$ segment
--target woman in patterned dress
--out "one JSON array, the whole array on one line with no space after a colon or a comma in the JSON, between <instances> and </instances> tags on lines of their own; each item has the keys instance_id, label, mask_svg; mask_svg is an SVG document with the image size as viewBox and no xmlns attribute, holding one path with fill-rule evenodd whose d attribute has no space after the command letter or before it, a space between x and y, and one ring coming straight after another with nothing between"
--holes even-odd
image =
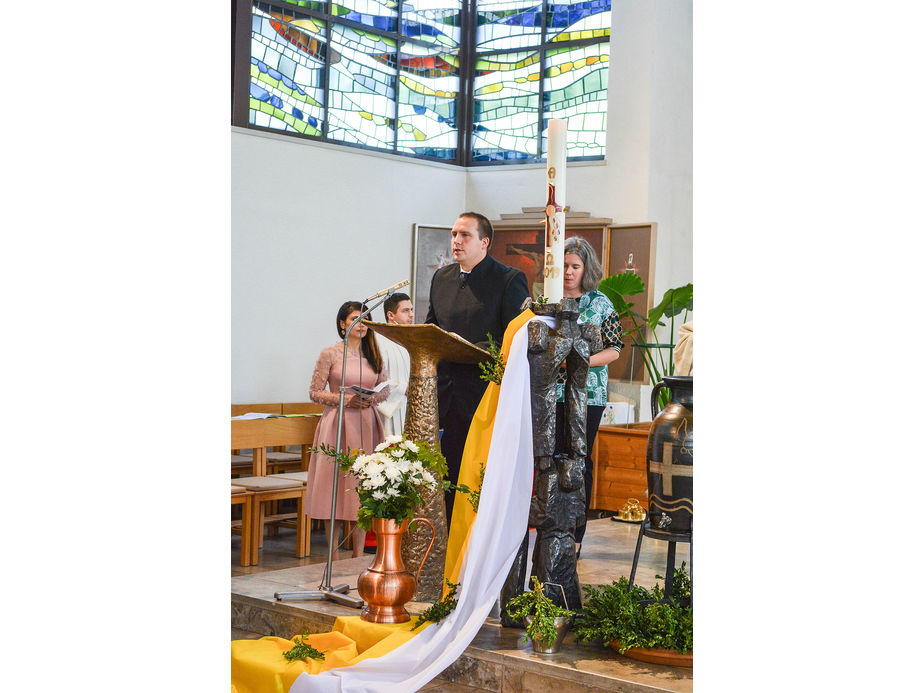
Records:
<instances>
[{"instance_id":1,"label":"woman in patterned dress","mask_svg":"<svg viewBox=\"0 0 924 693\"><path fill-rule=\"evenodd\" d=\"M337 315L337 329L342 340L322 351L315 367L310 386L310 400L326 406L315 433L313 448L323 443L336 447L339 397L343 362L343 337L348 327L364 308L360 302L348 301L341 306ZM338 471L332 459L316 451L310 458L305 500L305 512L309 517L324 519L329 542L330 536L331 499L334 474L339 474L335 520L356 522L359 504L355 477ZM390 390L387 386L370 397L363 397L351 392L345 393L341 450L360 449L370 453L385 438L383 426L375 405L387 399ZM355 385L371 389L388 379L372 332L360 322L350 333L346 348L346 378L343 384L348 387ZM353 524L353 556L358 557L363 551L366 531ZM339 536L338 522L334 523L333 536Z\"/></svg>"},{"instance_id":2,"label":"woman in patterned dress","mask_svg":"<svg viewBox=\"0 0 924 693\"><path fill-rule=\"evenodd\" d=\"M580 321L600 326L604 349L590 358L587 386L586 448L584 479L585 483L585 521L575 528L576 551L579 557L581 544L586 528L586 516L592 495L593 465L590 456L607 398L608 370L607 365L618 358L623 344L620 338L622 330L616 311L610 299L596 289L603 275L601 264L590 244L584 238L572 237L565 241L564 256L564 297L579 298ZM565 418L564 395L565 372L563 367L559 373L557 388L556 423L556 453L565 452L564 435L564 422Z\"/></svg>"}]
</instances>

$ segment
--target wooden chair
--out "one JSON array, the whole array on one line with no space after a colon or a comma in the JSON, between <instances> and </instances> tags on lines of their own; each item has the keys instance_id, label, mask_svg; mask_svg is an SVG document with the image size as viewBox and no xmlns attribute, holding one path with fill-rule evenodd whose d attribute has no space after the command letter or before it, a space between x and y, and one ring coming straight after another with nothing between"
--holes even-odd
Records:
<instances>
[{"instance_id":1,"label":"wooden chair","mask_svg":"<svg viewBox=\"0 0 924 693\"><path fill-rule=\"evenodd\" d=\"M251 565L253 552L252 547L254 541L253 522L253 493L242 486L231 484L231 505L242 505L242 519L238 521L232 521L231 530L233 534L241 535L240 558L240 565L245 567Z\"/></svg>"},{"instance_id":2,"label":"wooden chair","mask_svg":"<svg viewBox=\"0 0 924 693\"><path fill-rule=\"evenodd\" d=\"M269 522L277 523L291 520L296 532L296 557L301 558L307 556L310 551L310 535L308 518L303 512L305 484L301 480L266 476L264 477L244 477L235 480L235 485L241 486L253 493L252 519L254 530L254 539L251 549L251 564L256 565L259 561L259 550L262 544L264 526ZM265 504L292 498L297 500L297 513L281 514L267 514Z\"/></svg>"}]
</instances>

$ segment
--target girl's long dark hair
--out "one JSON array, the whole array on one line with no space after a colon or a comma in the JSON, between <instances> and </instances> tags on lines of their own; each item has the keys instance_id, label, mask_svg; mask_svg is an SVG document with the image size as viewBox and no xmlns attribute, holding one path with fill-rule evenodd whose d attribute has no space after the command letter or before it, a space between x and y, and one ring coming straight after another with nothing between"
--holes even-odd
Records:
<instances>
[{"instance_id":1,"label":"girl's long dark hair","mask_svg":"<svg viewBox=\"0 0 924 693\"><path fill-rule=\"evenodd\" d=\"M372 368L378 374L382 373L382 361L372 329L368 329L365 336L361 341L361 352ZM347 317L351 312L356 311L363 312L367 307L356 301L347 301L339 309L336 322L338 333L342 339L346 333L345 328L341 328L341 322L345 322Z\"/></svg>"}]
</instances>

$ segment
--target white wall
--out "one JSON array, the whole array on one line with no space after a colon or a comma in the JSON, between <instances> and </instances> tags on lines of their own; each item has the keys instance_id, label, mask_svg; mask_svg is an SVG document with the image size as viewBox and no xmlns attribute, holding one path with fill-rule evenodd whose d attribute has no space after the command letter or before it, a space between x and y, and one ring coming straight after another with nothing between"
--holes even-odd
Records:
<instances>
[{"instance_id":1,"label":"white wall","mask_svg":"<svg viewBox=\"0 0 924 693\"><path fill-rule=\"evenodd\" d=\"M344 300L360 300L380 289L410 277L412 228L414 223L451 224L464 205L465 171L460 168L372 155L342 147L303 142L287 136L259 134L234 128L231 137L232 234L231 393L233 402L307 401L310 376L320 349L337 341L334 315ZM382 319L380 307L373 316Z\"/></svg>"},{"instance_id":2,"label":"white wall","mask_svg":"<svg viewBox=\"0 0 924 693\"><path fill-rule=\"evenodd\" d=\"M232 128L232 288L231 381L233 402L304 401L317 352L336 341L334 312L345 299L359 299L410 276L413 223L451 225L459 211L472 209L495 219L501 214L544 203L544 165L465 169L393 157ZM612 218L617 223L652 221L659 223L655 300L668 288L692 281L692 0L613 0L608 90L607 158L604 163L568 165L568 204L574 209Z\"/></svg>"}]
</instances>

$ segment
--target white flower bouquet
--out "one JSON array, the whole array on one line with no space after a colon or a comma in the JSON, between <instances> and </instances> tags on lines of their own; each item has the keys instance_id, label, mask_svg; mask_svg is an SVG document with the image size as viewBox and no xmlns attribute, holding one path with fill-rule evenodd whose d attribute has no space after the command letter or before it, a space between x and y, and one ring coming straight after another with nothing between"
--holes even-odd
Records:
<instances>
[{"instance_id":1,"label":"white flower bouquet","mask_svg":"<svg viewBox=\"0 0 924 693\"><path fill-rule=\"evenodd\" d=\"M356 490L360 499L358 518L359 527L369 530L373 518L391 519L400 522L405 519L413 519L418 508L424 504L423 493L430 489L447 490L454 488L449 481L443 479L447 471L445 458L428 443L421 441L412 441L403 436L394 435L387 438L371 454L359 453L338 453L332 446L321 445L319 451L336 460L342 471L356 477L358 482Z\"/></svg>"}]
</instances>

